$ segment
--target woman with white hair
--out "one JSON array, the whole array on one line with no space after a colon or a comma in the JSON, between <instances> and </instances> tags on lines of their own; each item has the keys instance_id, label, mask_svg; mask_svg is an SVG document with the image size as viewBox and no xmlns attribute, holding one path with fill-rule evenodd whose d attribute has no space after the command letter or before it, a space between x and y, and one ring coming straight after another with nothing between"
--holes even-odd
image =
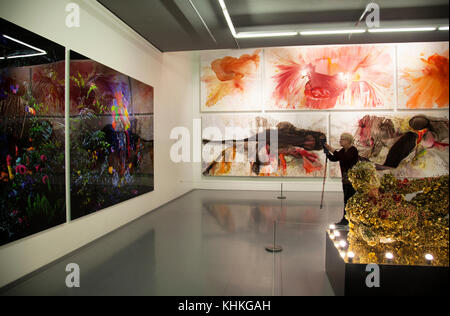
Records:
<instances>
[{"instance_id":1,"label":"woman with white hair","mask_svg":"<svg viewBox=\"0 0 450 316\"><path fill-rule=\"evenodd\" d=\"M353 146L354 139L352 135L348 133L343 133L340 138L340 144L342 147L342 149L338 151L332 147L328 144L324 144L325 150L327 157L330 161L337 162L339 161L342 177L342 181L344 197L344 213L343 217L340 222L339 222L334 225L344 226L348 225L348 221L345 217L346 214L345 209L347 202L355 193L355 191L351 183L348 178L347 174L350 169L358 162L359 156L357 148Z\"/></svg>"}]
</instances>

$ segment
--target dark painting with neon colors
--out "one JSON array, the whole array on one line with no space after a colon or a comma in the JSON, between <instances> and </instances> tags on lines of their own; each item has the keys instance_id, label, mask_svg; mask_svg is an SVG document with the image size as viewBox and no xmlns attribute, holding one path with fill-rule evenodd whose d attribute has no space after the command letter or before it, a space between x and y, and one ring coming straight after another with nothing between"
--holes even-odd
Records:
<instances>
[{"instance_id":1,"label":"dark painting with neon colors","mask_svg":"<svg viewBox=\"0 0 450 316\"><path fill-rule=\"evenodd\" d=\"M145 84L77 53L71 51L70 74L71 156L71 218L75 219L154 190L153 169L153 87Z\"/></svg>"},{"instance_id":2,"label":"dark painting with neon colors","mask_svg":"<svg viewBox=\"0 0 450 316\"><path fill-rule=\"evenodd\" d=\"M64 98L65 50L62 46L0 18L0 178L0 245L5 244L64 223L66 219L64 167Z\"/></svg>"}]
</instances>

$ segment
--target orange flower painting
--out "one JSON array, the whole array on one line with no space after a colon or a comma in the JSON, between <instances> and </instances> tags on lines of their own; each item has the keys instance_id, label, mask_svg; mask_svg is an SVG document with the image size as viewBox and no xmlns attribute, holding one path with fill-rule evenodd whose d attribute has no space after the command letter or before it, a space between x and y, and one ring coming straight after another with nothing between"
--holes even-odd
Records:
<instances>
[{"instance_id":1,"label":"orange flower painting","mask_svg":"<svg viewBox=\"0 0 450 316\"><path fill-rule=\"evenodd\" d=\"M201 62L202 67L201 72L201 97L202 111L234 111L257 110L261 108L261 63L262 55L261 50L256 50L252 51L227 51L227 55L216 52L202 55Z\"/></svg>"},{"instance_id":2,"label":"orange flower painting","mask_svg":"<svg viewBox=\"0 0 450 316\"><path fill-rule=\"evenodd\" d=\"M398 44L398 63L399 91L398 95L400 108L415 109L448 108L449 104L449 46L448 42L438 42L434 43Z\"/></svg>"},{"instance_id":3,"label":"orange flower painting","mask_svg":"<svg viewBox=\"0 0 450 316\"><path fill-rule=\"evenodd\" d=\"M341 109L359 109L392 108L394 103L394 45L352 45L347 46L294 47L286 48L274 48L266 50L266 68L265 83L267 91L266 98L266 108L274 110L295 110L299 109L312 110Z\"/></svg>"}]
</instances>

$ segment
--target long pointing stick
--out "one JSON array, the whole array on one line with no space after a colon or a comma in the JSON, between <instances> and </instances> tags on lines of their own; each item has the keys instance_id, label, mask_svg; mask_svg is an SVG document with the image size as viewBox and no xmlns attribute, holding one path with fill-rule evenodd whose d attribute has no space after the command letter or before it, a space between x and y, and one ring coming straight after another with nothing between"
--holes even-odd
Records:
<instances>
[{"instance_id":1,"label":"long pointing stick","mask_svg":"<svg viewBox=\"0 0 450 316\"><path fill-rule=\"evenodd\" d=\"M323 183L321 199L320 209L322 209L323 205L324 193L325 184L327 173L327 166L328 158L326 157L325 165L325 169L324 174Z\"/></svg>"}]
</instances>

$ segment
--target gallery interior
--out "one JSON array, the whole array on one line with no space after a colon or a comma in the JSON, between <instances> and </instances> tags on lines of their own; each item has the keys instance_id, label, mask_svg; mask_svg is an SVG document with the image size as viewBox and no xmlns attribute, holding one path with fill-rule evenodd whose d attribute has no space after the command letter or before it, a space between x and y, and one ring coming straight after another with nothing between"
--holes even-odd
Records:
<instances>
[{"instance_id":1,"label":"gallery interior","mask_svg":"<svg viewBox=\"0 0 450 316\"><path fill-rule=\"evenodd\" d=\"M114 0L0 0L0 295L82 296L87 295L201 296L319 296L448 294L449 244L449 32L448 0L313 1L307 0L177 0L126 1Z\"/></svg>"}]
</instances>

